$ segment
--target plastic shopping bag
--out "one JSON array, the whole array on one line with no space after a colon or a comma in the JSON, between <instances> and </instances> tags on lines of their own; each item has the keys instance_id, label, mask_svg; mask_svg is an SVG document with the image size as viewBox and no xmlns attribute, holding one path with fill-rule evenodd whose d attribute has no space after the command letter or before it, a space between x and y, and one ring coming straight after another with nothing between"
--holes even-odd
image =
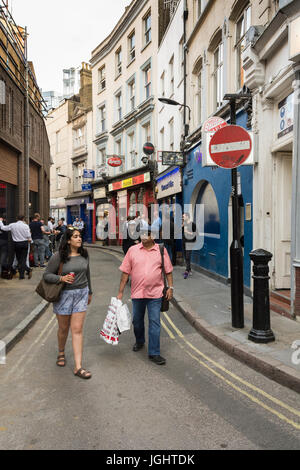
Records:
<instances>
[{"instance_id":1,"label":"plastic shopping bag","mask_svg":"<svg viewBox=\"0 0 300 470\"><path fill-rule=\"evenodd\" d=\"M122 333L122 332L130 330L132 321L131 318L131 314L126 304L123 304L117 311L117 323L119 331Z\"/></svg>"},{"instance_id":2,"label":"plastic shopping bag","mask_svg":"<svg viewBox=\"0 0 300 470\"><path fill-rule=\"evenodd\" d=\"M106 343L114 345L118 345L119 341L119 332L117 322L117 312L122 306L122 302L114 297L111 300L105 320L100 334Z\"/></svg>"}]
</instances>

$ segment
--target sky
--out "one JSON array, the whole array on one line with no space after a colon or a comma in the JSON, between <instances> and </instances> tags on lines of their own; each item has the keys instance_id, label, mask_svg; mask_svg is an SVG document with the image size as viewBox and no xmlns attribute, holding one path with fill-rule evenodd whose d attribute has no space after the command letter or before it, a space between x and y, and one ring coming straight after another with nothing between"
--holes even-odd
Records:
<instances>
[{"instance_id":1,"label":"sky","mask_svg":"<svg viewBox=\"0 0 300 470\"><path fill-rule=\"evenodd\" d=\"M81 62L89 62L92 50L109 34L123 13L126 6L130 4L131 0L9 0L9 6L16 23L23 27L27 26L29 35L28 44L28 59L33 62L39 87L44 91L52 90L62 92L63 68L77 67L81 66Z\"/></svg>"}]
</instances>

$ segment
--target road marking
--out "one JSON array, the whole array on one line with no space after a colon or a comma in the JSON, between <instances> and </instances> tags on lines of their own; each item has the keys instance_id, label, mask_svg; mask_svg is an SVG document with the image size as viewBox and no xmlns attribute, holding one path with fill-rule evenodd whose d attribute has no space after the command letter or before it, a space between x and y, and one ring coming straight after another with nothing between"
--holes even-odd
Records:
<instances>
[{"instance_id":1,"label":"road marking","mask_svg":"<svg viewBox=\"0 0 300 470\"><path fill-rule=\"evenodd\" d=\"M286 409L290 412L295 415L300 416L300 412L265 392L257 387L242 379L238 376L216 362L200 351L195 347L187 340L185 338L181 331L177 328L169 317L165 311L163 314L167 320L176 332L180 338L182 338L187 345L201 356L206 360L214 365L233 378L239 381L246 386L262 395L266 398L278 405ZM190 356L213 373L215 375L232 387L241 393L246 396L252 401L270 412L294 427L297 429L300 429L300 424L296 423L285 416L281 413L275 410L262 402L230 381L214 370L198 358L192 354L185 348L182 346L180 347ZM181 344L175 339L176 343Z\"/></svg>"},{"instance_id":2,"label":"road marking","mask_svg":"<svg viewBox=\"0 0 300 470\"><path fill-rule=\"evenodd\" d=\"M44 334L51 325L51 323L55 322L56 318L54 315L44 328L37 338L31 345L26 352L22 355L18 361L8 372L5 379L4 378L4 382L5 384L10 377L17 369L20 365L21 364L25 362L25 360L29 353L33 348L40 340L43 336Z\"/></svg>"}]
</instances>

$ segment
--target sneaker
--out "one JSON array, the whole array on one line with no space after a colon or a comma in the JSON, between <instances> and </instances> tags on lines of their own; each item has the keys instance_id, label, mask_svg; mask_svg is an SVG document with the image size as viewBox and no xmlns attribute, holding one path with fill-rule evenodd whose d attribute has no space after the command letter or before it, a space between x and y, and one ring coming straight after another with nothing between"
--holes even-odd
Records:
<instances>
[{"instance_id":1,"label":"sneaker","mask_svg":"<svg viewBox=\"0 0 300 470\"><path fill-rule=\"evenodd\" d=\"M135 343L135 345L133 347L133 351L136 352L137 352L144 347L144 344L142 343Z\"/></svg>"},{"instance_id":2,"label":"sneaker","mask_svg":"<svg viewBox=\"0 0 300 470\"><path fill-rule=\"evenodd\" d=\"M189 277L192 277L192 271L189 272Z\"/></svg>"},{"instance_id":3,"label":"sneaker","mask_svg":"<svg viewBox=\"0 0 300 470\"><path fill-rule=\"evenodd\" d=\"M165 365L166 363L166 359L162 357L159 355L153 355L155 356L149 355L149 360L150 360L156 364L159 365Z\"/></svg>"},{"instance_id":4,"label":"sneaker","mask_svg":"<svg viewBox=\"0 0 300 470\"><path fill-rule=\"evenodd\" d=\"M189 274L187 271L186 272L185 271L183 275L184 279L187 279Z\"/></svg>"}]
</instances>

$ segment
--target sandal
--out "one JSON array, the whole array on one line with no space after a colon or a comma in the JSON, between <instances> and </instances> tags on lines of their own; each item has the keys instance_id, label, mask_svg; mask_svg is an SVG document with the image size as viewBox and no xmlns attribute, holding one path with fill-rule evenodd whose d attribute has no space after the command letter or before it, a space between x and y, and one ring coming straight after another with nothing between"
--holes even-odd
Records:
<instances>
[{"instance_id":1,"label":"sandal","mask_svg":"<svg viewBox=\"0 0 300 470\"><path fill-rule=\"evenodd\" d=\"M59 367L65 367L66 363L65 354L62 350L58 355L56 365Z\"/></svg>"},{"instance_id":2,"label":"sandal","mask_svg":"<svg viewBox=\"0 0 300 470\"><path fill-rule=\"evenodd\" d=\"M83 379L90 379L92 376L90 372L83 369L83 368L79 368L81 369L78 369L76 373L74 371L74 375L79 377ZM89 374L91 375L88 375Z\"/></svg>"}]
</instances>

